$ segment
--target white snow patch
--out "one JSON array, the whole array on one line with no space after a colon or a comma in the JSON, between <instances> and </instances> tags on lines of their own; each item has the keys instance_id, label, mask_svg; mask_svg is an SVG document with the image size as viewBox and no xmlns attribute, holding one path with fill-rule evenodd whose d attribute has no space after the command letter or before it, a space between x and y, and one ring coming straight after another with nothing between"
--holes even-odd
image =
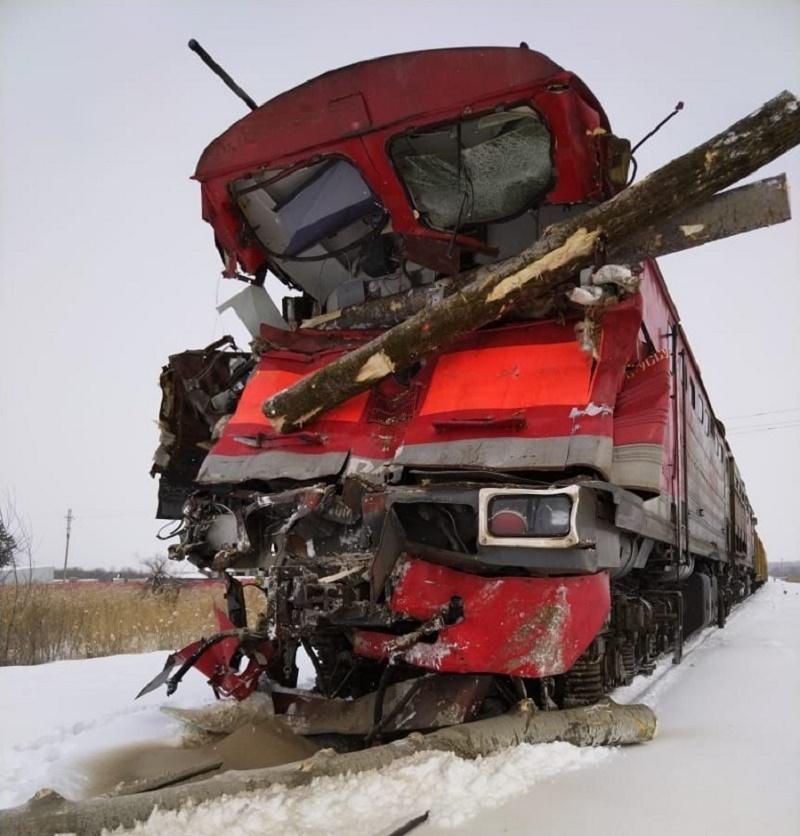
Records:
<instances>
[{"instance_id":1,"label":"white snow patch","mask_svg":"<svg viewBox=\"0 0 800 836\"><path fill-rule=\"evenodd\" d=\"M592 272L591 280L593 285L613 284L621 287L630 292L638 289L639 281L634 275L631 269L625 265L607 264Z\"/></svg>"},{"instance_id":2,"label":"white snow patch","mask_svg":"<svg viewBox=\"0 0 800 836\"><path fill-rule=\"evenodd\" d=\"M794 720L800 688L800 585L772 581L733 613L724 630L709 628L688 642L681 666L673 666L669 657L660 661L654 674L612 694L618 702L644 702L657 708L660 733L653 743L616 750L575 748L567 744L524 745L477 761L462 761L450 754L420 754L379 771L353 776L319 779L306 788L270 790L212 802L176 813L157 813L137 831L156 835L176 833L289 834L321 833L384 834L428 809L432 822L417 829L420 836L449 835L456 826L460 836L500 833L511 836L534 833L586 834L588 821L594 836L618 836L622 821L648 830L648 836L672 836L676 833L795 835L800 817L800 725ZM158 710L161 704L201 706L211 702L204 676L191 672L173 698L154 692L133 703L133 694L162 667L166 653L149 653L50 664L27 668L0 668L0 807L22 803L44 785L63 791L80 778L71 774L77 759L125 743L178 738L181 725ZM306 660L301 665L301 680L314 678Z\"/></svg>"},{"instance_id":3,"label":"white snow patch","mask_svg":"<svg viewBox=\"0 0 800 836\"><path fill-rule=\"evenodd\" d=\"M450 753L421 753L401 760L383 769L360 774L316 779L308 786L288 790L280 787L206 803L179 811L155 811L148 821L129 832L151 836L177 836L188 833L198 836L218 836L234 823L236 834L259 836L309 836L324 833L328 836L373 836L390 831L418 815L430 810L429 824L449 829L458 827L481 811L495 809L514 797L523 794L534 785L560 774L603 763L614 754L612 748L581 749L565 742L539 745L524 744L488 757L471 761L463 760Z\"/></svg>"},{"instance_id":4,"label":"white snow patch","mask_svg":"<svg viewBox=\"0 0 800 836\"><path fill-rule=\"evenodd\" d=\"M86 756L109 748L138 742L179 740L182 729L180 722L160 712L160 705L166 702L164 691L153 692L134 702L135 693L163 667L168 652L123 655L83 660L65 661L35 666L0 668L0 808L23 803L42 787L50 787L71 798L80 793L81 777L74 763ZM183 707L198 706L209 702L210 690L203 676L195 674L187 677L168 704Z\"/></svg>"},{"instance_id":5,"label":"white snow patch","mask_svg":"<svg viewBox=\"0 0 800 836\"><path fill-rule=\"evenodd\" d=\"M596 304L602 299L603 293L602 288L593 286L583 287L575 286L567 294L567 298L575 304L583 306L591 306Z\"/></svg>"},{"instance_id":6,"label":"white snow patch","mask_svg":"<svg viewBox=\"0 0 800 836\"><path fill-rule=\"evenodd\" d=\"M437 638L437 641L430 644L419 642L400 654L404 660L412 664L418 665L433 670L439 670L443 660L458 648L447 642Z\"/></svg>"},{"instance_id":7,"label":"white snow patch","mask_svg":"<svg viewBox=\"0 0 800 836\"><path fill-rule=\"evenodd\" d=\"M34 666L0 667L0 809L23 803L42 787L52 788L69 798L81 796L84 780L82 761L105 750L135 743L162 742L179 744L184 732L183 723L161 711L161 706L192 708L214 705L214 697L204 675L191 670L174 695L167 699L164 688L133 700L140 688L161 670L168 655L166 651L57 662ZM298 653L298 687L312 687L315 681L314 669L305 652Z\"/></svg>"},{"instance_id":8,"label":"white snow patch","mask_svg":"<svg viewBox=\"0 0 800 836\"><path fill-rule=\"evenodd\" d=\"M628 688L616 690L611 696L619 702L643 702L656 707L660 732L652 743L624 748L599 771L577 771L534 786L522 796L509 799L500 813L492 814L482 812L459 828L459 836L484 836L487 832L512 836L551 833L566 836L613 836L645 830L649 836L666 836L703 834L796 836L800 819L800 725L795 721L800 685L800 585L771 581L732 613L724 630L709 628L687 643L682 663L675 667L668 656L660 662L651 678L639 677ZM420 836L449 833L435 826L420 829Z\"/></svg>"}]
</instances>

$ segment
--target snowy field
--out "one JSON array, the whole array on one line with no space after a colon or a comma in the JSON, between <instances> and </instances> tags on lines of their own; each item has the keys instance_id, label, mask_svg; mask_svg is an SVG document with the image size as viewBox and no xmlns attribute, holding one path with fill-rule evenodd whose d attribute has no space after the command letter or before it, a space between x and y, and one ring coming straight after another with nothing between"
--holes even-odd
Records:
<instances>
[{"instance_id":1,"label":"snowy field","mask_svg":"<svg viewBox=\"0 0 800 836\"><path fill-rule=\"evenodd\" d=\"M319 779L309 787L286 791L275 789L206 804L176 813L156 813L135 832L161 836L168 834L338 834L378 836L429 810L431 819L413 834L573 834L600 836L695 834L798 836L800 826L800 585L772 581L752 599L737 609L724 630L709 629L690 642L682 666L674 667L665 659L651 678L640 678L614 695L621 702L643 701L654 707L659 717L660 735L650 744L622 749L579 749L568 744L526 745L471 763L443 754L419 754L378 772L352 777ZM0 808L19 804L44 785L79 798L84 784L81 763L93 753L133 742L179 740L180 726L158 708L166 702L162 691L133 702L133 695L162 665L165 653L150 653L0 670ZM209 702L209 691L201 676L189 676L168 704L196 707Z\"/></svg>"}]
</instances>

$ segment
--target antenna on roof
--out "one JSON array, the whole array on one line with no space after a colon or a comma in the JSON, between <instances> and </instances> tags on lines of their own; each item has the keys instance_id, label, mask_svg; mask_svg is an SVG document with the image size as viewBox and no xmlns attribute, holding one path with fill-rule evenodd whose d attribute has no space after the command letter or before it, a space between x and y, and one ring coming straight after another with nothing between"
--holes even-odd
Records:
<instances>
[{"instance_id":1,"label":"antenna on roof","mask_svg":"<svg viewBox=\"0 0 800 836\"><path fill-rule=\"evenodd\" d=\"M236 83L228 73L218 64L214 60L198 42L194 39L190 39L188 42L189 49L196 53L207 66L224 82L227 87L243 101L251 110L255 110L258 106L252 98L240 87Z\"/></svg>"},{"instance_id":2,"label":"antenna on roof","mask_svg":"<svg viewBox=\"0 0 800 836\"><path fill-rule=\"evenodd\" d=\"M631 149L631 154L635 153L644 143L654 135L670 120L684 108L684 101L679 101L671 113L664 118Z\"/></svg>"},{"instance_id":3,"label":"antenna on roof","mask_svg":"<svg viewBox=\"0 0 800 836\"><path fill-rule=\"evenodd\" d=\"M681 111L684 109L684 102L679 100L672 112L663 119L648 133L637 143L630 149L630 159L633 169L627 183L628 186L634 182L638 169L638 165L634 155L637 150L648 140L654 135L669 121Z\"/></svg>"}]
</instances>

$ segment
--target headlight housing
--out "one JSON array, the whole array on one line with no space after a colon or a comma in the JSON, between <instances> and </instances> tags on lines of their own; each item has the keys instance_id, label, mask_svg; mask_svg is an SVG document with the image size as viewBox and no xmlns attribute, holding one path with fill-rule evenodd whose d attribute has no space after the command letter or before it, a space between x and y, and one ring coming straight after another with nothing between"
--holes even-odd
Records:
<instances>
[{"instance_id":1,"label":"headlight housing","mask_svg":"<svg viewBox=\"0 0 800 836\"><path fill-rule=\"evenodd\" d=\"M481 489L480 494L479 525L479 542L483 545L566 547L575 545L578 541L575 523L579 491L577 485L563 488L551 489L520 489L514 488L492 489Z\"/></svg>"}]
</instances>

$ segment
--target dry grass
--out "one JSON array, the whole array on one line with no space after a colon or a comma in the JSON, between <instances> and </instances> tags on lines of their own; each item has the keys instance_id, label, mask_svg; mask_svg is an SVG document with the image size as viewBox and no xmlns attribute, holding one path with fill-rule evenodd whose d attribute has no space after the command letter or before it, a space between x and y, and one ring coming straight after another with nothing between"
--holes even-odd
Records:
<instances>
[{"instance_id":1,"label":"dry grass","mask_svg":"<svg viewBox=\"0 0 800 836\"><path fill-rule=\"evenodd\" d=\"M212 609L214 602L224 610L223 586L219 584L181 587L177 594L151 594L136 582L122 584L89 583L39 584L0 587L0 665L30 665L62 659L74 659L164 649L177 649L200 637L217 631Z\"/></svg>"}]
</instances>

